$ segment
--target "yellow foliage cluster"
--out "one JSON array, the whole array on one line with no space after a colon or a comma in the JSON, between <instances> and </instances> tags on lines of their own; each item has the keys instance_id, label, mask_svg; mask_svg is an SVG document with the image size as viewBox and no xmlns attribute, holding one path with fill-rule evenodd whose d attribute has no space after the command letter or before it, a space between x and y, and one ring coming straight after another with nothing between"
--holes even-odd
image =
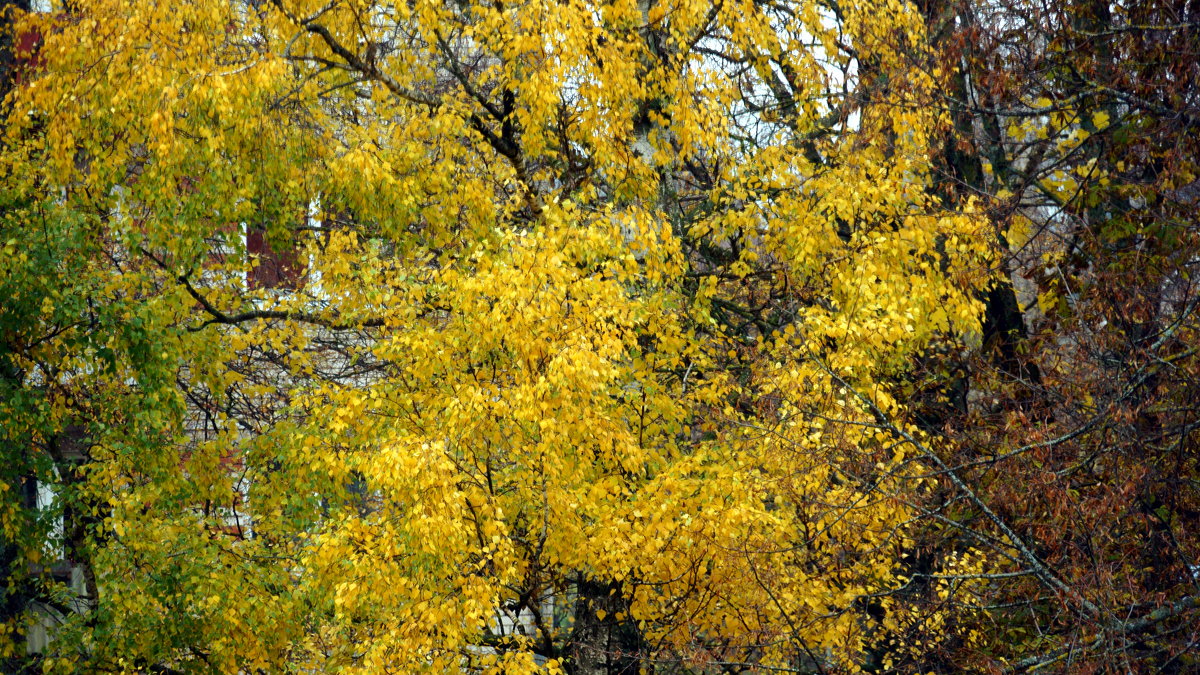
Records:
<instances>
[{"instance_id":1,"label":"yellow foliage cluster","mask_svg":"<svg viewBox=\"0 0 1200 675\"><path fill-rule=\"evenodd\" d=\"M12 96L4 169L62 213L73 213L98 253L81 292L144 323L154 345L135 360L117 342L111 369L97 346L75 349L86 320L38 347L76 402L116 392L139 403L95 430L81 494L102 522L92 534L99 620L62 630L90 660L135 672L153 662L189 672L554 672L578 662L583 624L635 632L649 663L793 665L815 661L852 671L880 634L865 606L904 584L897 568L922 482L868 404L902 419L889 387L931 340L977 332L987 256L971 205L945 205L929 192L926 164L941 118L927 102L937 83L912 63L924 40L921 18L904 2L710 2L660 0L372 3L368 0L239 2L82 0L63 13L24 17L44 33L43 68ZM304 283L276 289L247 282L266 253L247 253L250 230L299 259ZM239 537L223 533L233 512L248 519ZM62 420L83 406L60 399Z\"/></svg>"}]
</instances>

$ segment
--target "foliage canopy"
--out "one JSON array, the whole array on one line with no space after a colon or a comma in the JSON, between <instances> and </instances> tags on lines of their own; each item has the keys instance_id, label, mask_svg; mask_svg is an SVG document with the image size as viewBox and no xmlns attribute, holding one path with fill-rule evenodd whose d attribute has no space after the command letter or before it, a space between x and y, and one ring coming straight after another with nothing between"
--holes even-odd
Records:
<instances>
[{"instance_id":1,"label":"foliage canopy","mask_svg":"<svg viewBox=\"0 0 1200 675\"><path fill-rule=\"evenodd\" d=\"M149 2L81 1L58 13L17 15L14 31L41 37L38 55L7 97L0 277L0 528L9 583L0 648L15 663L29 616L55 617L54 638L35 659L46 672L619 672L765 668L823 671L887 670L941 650L992 649L969 612L953 614L954 597L1007 577L1030 577L1062 598L1085 598L1005 510L990 510L991 482L951 469L964 439L943 436L914 396L962 349L987 355L1003 244L995 225L1028 224L1030 210L985 211L1036 188L1058 195L1049 173L1020 180L1065 157L1124 116L1124 108L1063 108L1005 132L1056 145L1036 156L1011 144L970 151L975 111L962 107L973 62L945 45L937 7L885 2L647 0ZM80 564L71 584L55 582L51 563L62 556ZM33 483L55 487L27 508ZM991 380L989 394L1028 399Z\"/></svg>"}]
</instances>

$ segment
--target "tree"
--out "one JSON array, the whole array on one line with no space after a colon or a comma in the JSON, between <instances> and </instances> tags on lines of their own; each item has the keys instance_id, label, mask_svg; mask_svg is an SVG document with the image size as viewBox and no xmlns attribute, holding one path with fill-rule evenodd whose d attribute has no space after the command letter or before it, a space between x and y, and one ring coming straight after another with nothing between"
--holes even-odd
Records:
<instances>
[{"instance_id":1,"label":"tree","mask_svg":"<svg viewBox=\"0 0 1200 675\"><path fill-rule=\"evenodd\" d=\"M942 194L970 194L986 202L1005 278L987 294L983 345L970 359L928 358L930 391L969 390L957 406L929 406L938 413L923 416L939 442L924 445L940 487L924 509L944 522L917 535L926 560L944 559L976 548L987 551L986 573L951 578L949 595L931 598L931 608L958 606L957 621L997 626L992 639L924 656L924 663L965 663L1017 671L1093 672L1100 670L1187 672L1195 668L1197 475L1193 457L1197 430L1195 336L1196 184L1197 14L1190 3L1119 3L933 2L923 5L938 66L951 73L943 102L955 122L937 162ZM956 371L959 385L946 386L946 371Z\"/></svg>"},{"instance_id":2,"label":"tree","mask_svg":"<svg viewBox=\"0 0 1200 675\"><path fill-rule=\"evenodd\" d=\"M909 594L914 536L925 498L920 440L901 397L917 356L980 330L990 251L971 198L941 193L931 163L950 119L935 106L942 73L929 73L925 16L906 3L460 2L132 3L92 0L55 15L22 17L43 34L44 65L7 99L3 290L5 507L0 522L14 549L8 574L29 586L22 601L61 604L50 646L20 663L53 672L498 671L636 672L640 669L881 669L934 643L979 640ZM65 589L38 568L59 513L67 555L88 571L83 591ZM306 277L291 288L247 282L272 255ZM22 507L16 493L34 480L57 491L49 513ZM980 559L946 563L946 574L979 570Z\"/></svg>"}]
</instances>

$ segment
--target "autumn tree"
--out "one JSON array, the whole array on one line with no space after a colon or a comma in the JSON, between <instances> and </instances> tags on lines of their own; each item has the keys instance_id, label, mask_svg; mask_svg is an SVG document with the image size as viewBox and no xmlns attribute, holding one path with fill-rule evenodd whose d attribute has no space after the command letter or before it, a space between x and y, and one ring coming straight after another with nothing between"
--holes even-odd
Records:
<instances>
[{"instance_id":1,"label":"autumn tree","mask_svg":"<svg viewBox=\"0 0 1200 675\"><path fill-rule=\"evenodd\" d=\"M916 533L929 511L928 442L906 402L920 356L979 333L993 264L989 225L973 195L944 192L934 161L953 118L939 105L945 69L934 69L925 14L906 2L310 2L152 3L87 0L50 15L22 15L16 30L39 30L42 59L5 101L3 265L0 269L5 488L0 523L13 551L6 574L27 589L5 619L9 663L56 672L598 672L888 669L941 647L980 643L980 635L912 592ZM22 631L49 611L57 623L47 648L25 658ZM45 573L52 542L85 573L71 589ZM988 563L982 554L939 560L927 575L978 574ZM54 486L44 510L21 503L19 485ZM286 261L292 283L272 285L257 270Z\"/></svg>"},{"instance_id":2,"label":"autumn tree","mask_svg":"<svg viewBox=\"0 0 1200 675\"><path fill-rule=\"evenodd\" d=\"M940 484L922 510L930 516L918 539L915 582L906 593L926 598L928 614L952 608L957 626L987 625L992 639L924 653L918 663L957 671L964 664L1015 671L1092 672L1189 672L1195 668L1198 498L1196 464L1196 289L1194 279L1198 248L1196 139L1199 18L1194 3L924 2L933 58L927 68L945 75L942 104L954 122L933 164L940 195L971 195L986 204L1000 277L987 294L981 343L967 357L942 351L921 356L926 373L911 385L921 401L909 400L931 437L921 440L928 476ZM939 577L926 566L978 551L988 558L980 573Z\"/></svg>"}]
</instances>

